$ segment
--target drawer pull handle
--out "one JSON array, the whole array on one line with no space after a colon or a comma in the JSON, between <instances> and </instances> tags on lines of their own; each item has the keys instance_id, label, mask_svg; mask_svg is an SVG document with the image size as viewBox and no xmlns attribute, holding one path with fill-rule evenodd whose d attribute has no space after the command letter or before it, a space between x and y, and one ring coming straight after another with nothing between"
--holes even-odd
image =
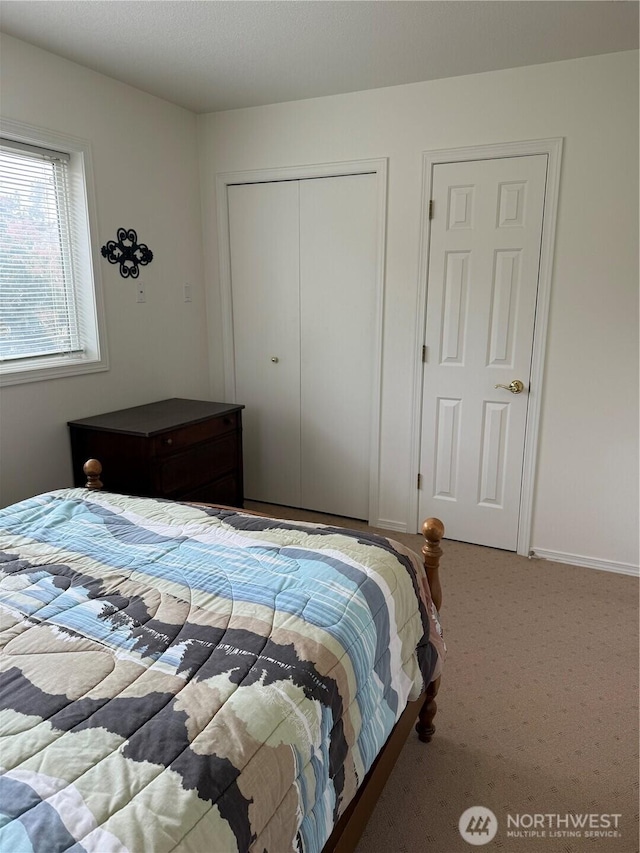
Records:
<instances>
[{"instance_id":1,"label":"drawer pull handle","mask_svg":"<svg viewBox=\"0 0 640 853\"><path fill-rule=\"evenodd\" d=\"M171 438L168 438L164 440L167 445L172 445L173 443L173 439Z\"/></svg>"}]
</instances>

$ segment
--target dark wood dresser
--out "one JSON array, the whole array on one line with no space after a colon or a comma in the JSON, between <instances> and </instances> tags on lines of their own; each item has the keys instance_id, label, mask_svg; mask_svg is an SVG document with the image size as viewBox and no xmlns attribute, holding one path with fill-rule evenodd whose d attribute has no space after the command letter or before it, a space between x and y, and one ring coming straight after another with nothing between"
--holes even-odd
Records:
<instances>
[{"instance_id":1,"label":"dark wood dresser","mask_svg":"<svg viewBox=\"0 0 640 853\"><path fill-rule=\"evenodd\" d=\"M103 465L102 479L106 490L126 494L208 502L243 507L242 405L174 398L69 422L75 486L82 486L87 481L81 466L90 458L97 458Z\"/></svg>"}]
</instances>

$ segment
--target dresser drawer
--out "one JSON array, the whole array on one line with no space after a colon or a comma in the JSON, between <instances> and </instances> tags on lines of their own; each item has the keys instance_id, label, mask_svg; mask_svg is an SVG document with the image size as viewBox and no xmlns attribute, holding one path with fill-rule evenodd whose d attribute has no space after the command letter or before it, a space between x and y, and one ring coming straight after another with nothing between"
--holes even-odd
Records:
<instances>
[{"instance_id":1,"label":"dresser drawer","mask_svg":"<svg viewBox=\"0 0 640 853\"><path fill-rule=\"evenodd\" d=\"M168 455L189 447L218 437L230 432L235 432L238 427L238 412L233 412L218 418L168 431L157 436L153 440L153 450L155 455L162 456Z\"/></svg>"},{"instance_id":2,"label":"dresser drawer","mask_svg":"<svg viewBox=\"0 0 640 853\"><path fill-rule=\"evenodd\" d=\"M190 449L166 458L158 463L159 487L161 494L168 495L178 492L192 491L236 468L238 456L238 435L234 431L214 441L197 445Z\"/></svg>"},{"instance_id":3,"label":"dresser drawer","mask_svg":"<svg viewBox=\"0 0 640 853\"><path fill-rule=\"evenodd\" d=\"M201 502L236 507L242 503L242 487L238 480L237 473L230 473L212 483L206 485L185 495L181 495L180 500L185 501Z\"/></svg>"}]
</instances>

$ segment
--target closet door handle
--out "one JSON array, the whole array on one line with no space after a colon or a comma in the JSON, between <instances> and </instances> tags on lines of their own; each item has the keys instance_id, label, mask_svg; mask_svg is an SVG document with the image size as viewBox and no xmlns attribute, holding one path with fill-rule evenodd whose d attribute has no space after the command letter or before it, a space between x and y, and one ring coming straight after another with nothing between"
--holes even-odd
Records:
<instances>
[{"instance_id":1,"label":"closet door handle","mask_svg":"<svg viewBox=\"0 0 640 853\"><path fill-rule=\"evenodd\" d=\"M275 364L276 364L279 362L279 358L276 356L272 356L271 358L271 362Z\"/></svg>"}]
</instances>

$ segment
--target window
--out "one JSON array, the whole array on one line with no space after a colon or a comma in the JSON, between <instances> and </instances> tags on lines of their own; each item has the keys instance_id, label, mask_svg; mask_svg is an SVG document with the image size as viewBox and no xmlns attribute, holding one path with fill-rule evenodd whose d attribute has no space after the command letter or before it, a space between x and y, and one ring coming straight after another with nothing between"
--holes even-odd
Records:
<instances>
[{"instance_id":1,"label":"window","mask_svg":"<svg viewBox=\"0 0 640 853\"><path fill-rule=\"evenodd\" d=\"M107 369L101 325L102 313L97 264L94 265L90 241L90 182L86 179L90 165L88 144L19 124L2 120L0 143L0 381L5 385Z\"/></svg>"}]
</instances>

